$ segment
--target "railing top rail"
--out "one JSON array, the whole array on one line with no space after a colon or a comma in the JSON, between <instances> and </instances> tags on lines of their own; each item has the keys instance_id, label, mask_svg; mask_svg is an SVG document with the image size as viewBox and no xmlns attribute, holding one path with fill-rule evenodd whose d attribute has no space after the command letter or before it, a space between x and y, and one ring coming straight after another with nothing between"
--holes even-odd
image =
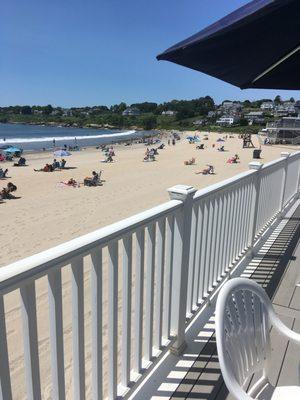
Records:
<instances>
[{"instance_id":1,"label":"railing top rail","mask_svg":"<svg viewBox=\"0 0 300 400\"><path fill-rule=\"evenodd\" d=\"M262 167L262 170L266 170L270 168L271 168L276 165L279 166L280 166L280 164L285 162L285 158L282 157L277 159L264 164Z\"/></svg>"},{"instance_id":2,"label":"railing top rail","mask_svg":"<svg viewBox=\"0 0 300 400\"><path fill-rule=\"evenodd\" d=\"M264 164L262 168L262 170L266 170L278 164L279 167L280 165L280 163L284 163L285 162L285 158L282 157ZM288 158L291 159L295 158L300 157L300 151L292 153L291 153Z\"/></svg>"},{"instance_id":3,"label":"railing top rail","mask_svg":"<svg viewBox=\"0 0 300 400\"><path fill-rule=\"evenodd\" d=\"M78 256L83 256L87 254L97 246L105 246L110 240L117 240L121 237L129 233L137 230L141 227L174 211L181 207L182 202L178 200L170 200L170 201L120 221L69 241L55 247L18 261L4 267L0 268L0 293L7 292L19 287L23 281L31 278L35 279L37 275L44 275L51 267L67 265L73 259Z\"/></svg>"},{"instance_id":4,"label":"railing top rail","mask_svg":"<svg viewBox=\"0 0 300 400\"><path fill-rule=\"evenodd\" d=\"M207 196L214 194L219 191L221 191L225 189L238 183L244 179L252 175L257 171L253 170L249 170L244 172L243 172L225 180L209 186L204 188L197 191L194 196L194 200L196 201Z\"/></svg>"}]
</instances>

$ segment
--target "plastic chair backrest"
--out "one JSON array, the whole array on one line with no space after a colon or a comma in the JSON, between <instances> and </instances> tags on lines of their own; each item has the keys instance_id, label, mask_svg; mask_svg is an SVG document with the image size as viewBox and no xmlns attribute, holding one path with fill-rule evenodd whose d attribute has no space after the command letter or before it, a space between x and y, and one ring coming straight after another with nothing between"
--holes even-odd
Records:
<instances>
[{"instance_id":1,"label":"plastic chair backrest","mask_svg":"<svg viewBox=\"0 0 300 400\"><path fill-rule=\"evenodd\" d=\"M231 386L239 387L243 387L247 378L256 372L261 371L265 377L268 371L268 361L270 354L270 332L269 310L272 306L270 301L264 290L256 283L248 279L240 278L236 278L227 282L221 290L217 300L216 313L216 334L218 355L223 378L229 390Z\"/></svg>"}]
</instances>

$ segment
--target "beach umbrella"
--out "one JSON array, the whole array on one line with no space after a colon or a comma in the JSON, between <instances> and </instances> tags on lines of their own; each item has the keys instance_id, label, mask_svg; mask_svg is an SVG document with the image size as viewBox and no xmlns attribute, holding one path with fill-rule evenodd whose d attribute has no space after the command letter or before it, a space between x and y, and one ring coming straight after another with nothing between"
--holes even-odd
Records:
<instances>
[{"instance_id":1,"label":"beach umbrella","mask_svg":"<svg viewBox=\"0 0 300 400\"><path fill-rule=\"evenodd\" d=\"M6 149L3 151L6 153L14 154L17 153L22 153L23 150L19 148L15 147L10 147Z\"/></svg>"},{"instance_id":2,"label":"beach umbrella","mask_svg":"<svg viewBox=\"0 0 300 400\"><path fill-rule=\"evenodd\" d=\"M300 0L254 0L196 34L174 45L158 56L157 60L167 60L207 74L242 88L293 89L300 89L299 69L300 65L300 25L299 21L300 9Z\"/></svg>"},{"instance_id":3,"label":"beach umbrella","mask_svg":"<svg viewBox=\"0 0 300 400\"><path fill-rule=\"evenodd\" d=\"M65 150L58 150L53 153L55 157L65 157L73 155L69 152Z\"/></svg>"},{"instance_id":4,"label":"beach umbrella","mask_svg":"<svg viewBox=\"0 0 300 400\"><path fill-rule=\"evenodd\" d=\"M218 137L217 142L225 142L225 140L221 138L219 138Z\"/></svg>"},{"instance_id":5,"label":"beach umbrella","mask_svg":"<svg viewBox=\"0 0 300 400\"><path fill-rule=\"evenodd\" d=\"M189 140L195 140L195 137L193 136L187 136L186 139Z\"/></svg>"}]
</instances>

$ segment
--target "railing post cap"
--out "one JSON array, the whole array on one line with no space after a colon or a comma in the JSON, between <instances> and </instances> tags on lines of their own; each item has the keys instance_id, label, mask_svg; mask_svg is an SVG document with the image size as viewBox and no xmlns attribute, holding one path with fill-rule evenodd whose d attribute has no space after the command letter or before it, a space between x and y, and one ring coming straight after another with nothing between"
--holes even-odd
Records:
<instances>
[{"instance_id":1,"label":"railing post cap","mask_svg":"<svg viewBox=\"0 0 300 400\"><path fill-rule=\"evenodd\" d=\"M255 161L253 161L249 163L249 169L260 170L262 168L263 164L259 162Z\"/></svg>"},{"instance_id":2,"label":"railing post cap","mask_svg":"<svg viewBox=\"0 0 300 400\"><path fill-rule=\"evenodd\" d=\"M281 152L281 157L284 158L288 158L290 155L290 153L288 152Z\"/></svg>"},{"instance_id":3,"label":"railing post cap","mask_svg":"<svg viewBox=\"0 0 300 400\"><path fill-rule=\"evenodd\" d=\"M190 197L194 195L197 190L192 186L184 185L176 185L168 189L169 195L171 200L180 200L184 201L187 197Z\"/></svg>"}]
</instances>

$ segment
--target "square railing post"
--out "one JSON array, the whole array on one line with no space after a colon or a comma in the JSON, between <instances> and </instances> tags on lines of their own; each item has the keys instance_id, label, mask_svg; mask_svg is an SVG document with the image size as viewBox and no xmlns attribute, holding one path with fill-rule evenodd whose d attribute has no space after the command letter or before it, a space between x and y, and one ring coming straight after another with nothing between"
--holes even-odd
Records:
<instances>
[{"instance_id":1,"label":"square railing post","mask_svg":"<svg viewBox=\"0 0 300 400\"><path fill-rule=\"evenodd\" d=\"M251 253L253 256L253 252L252 249L254 245L256 233L257 226L258 212L259 200L261 181L261 171L263 164L259 162L250 162L249 165L249 169L257 170L256 171L256 172L254 180L254 195L252 212L251 229L250 245L251 249Z\"/></svg>"},{"instance_id":2,"label":"square railing post","mask_svg":"<svg viewBox=\"0 0 300 400\"><path fill-rule=\"evenodd\" d=\"M172 271L173 275L172 300L172 333L177 337L171 349L172 352L177 355L181 354L186 345L185 342L185 330L186 314L187 296L188 274L190 251L191 229L191 221L193 202L193 196L197 190L192 187L183 185L176 185L168 190L171 199L181 200L183 203L183 208L175 215L174 232L174 247Z\"/></svg>"},{"instance_id":3,"label":"square railing post","mask_svg":"<svg viewBox=\"0 0 300 400\"><path fill-rule=\"evenodd\" d=\"M282 218L283 214L283 211L285 204L284 204L286 188L287 179L287 175L288 165L290 153L288 152L281 152L281 157L285 159L284 168L284 170L282 184L281 198L280 205L280 215Z\"/></svg>"}]
</instances>

